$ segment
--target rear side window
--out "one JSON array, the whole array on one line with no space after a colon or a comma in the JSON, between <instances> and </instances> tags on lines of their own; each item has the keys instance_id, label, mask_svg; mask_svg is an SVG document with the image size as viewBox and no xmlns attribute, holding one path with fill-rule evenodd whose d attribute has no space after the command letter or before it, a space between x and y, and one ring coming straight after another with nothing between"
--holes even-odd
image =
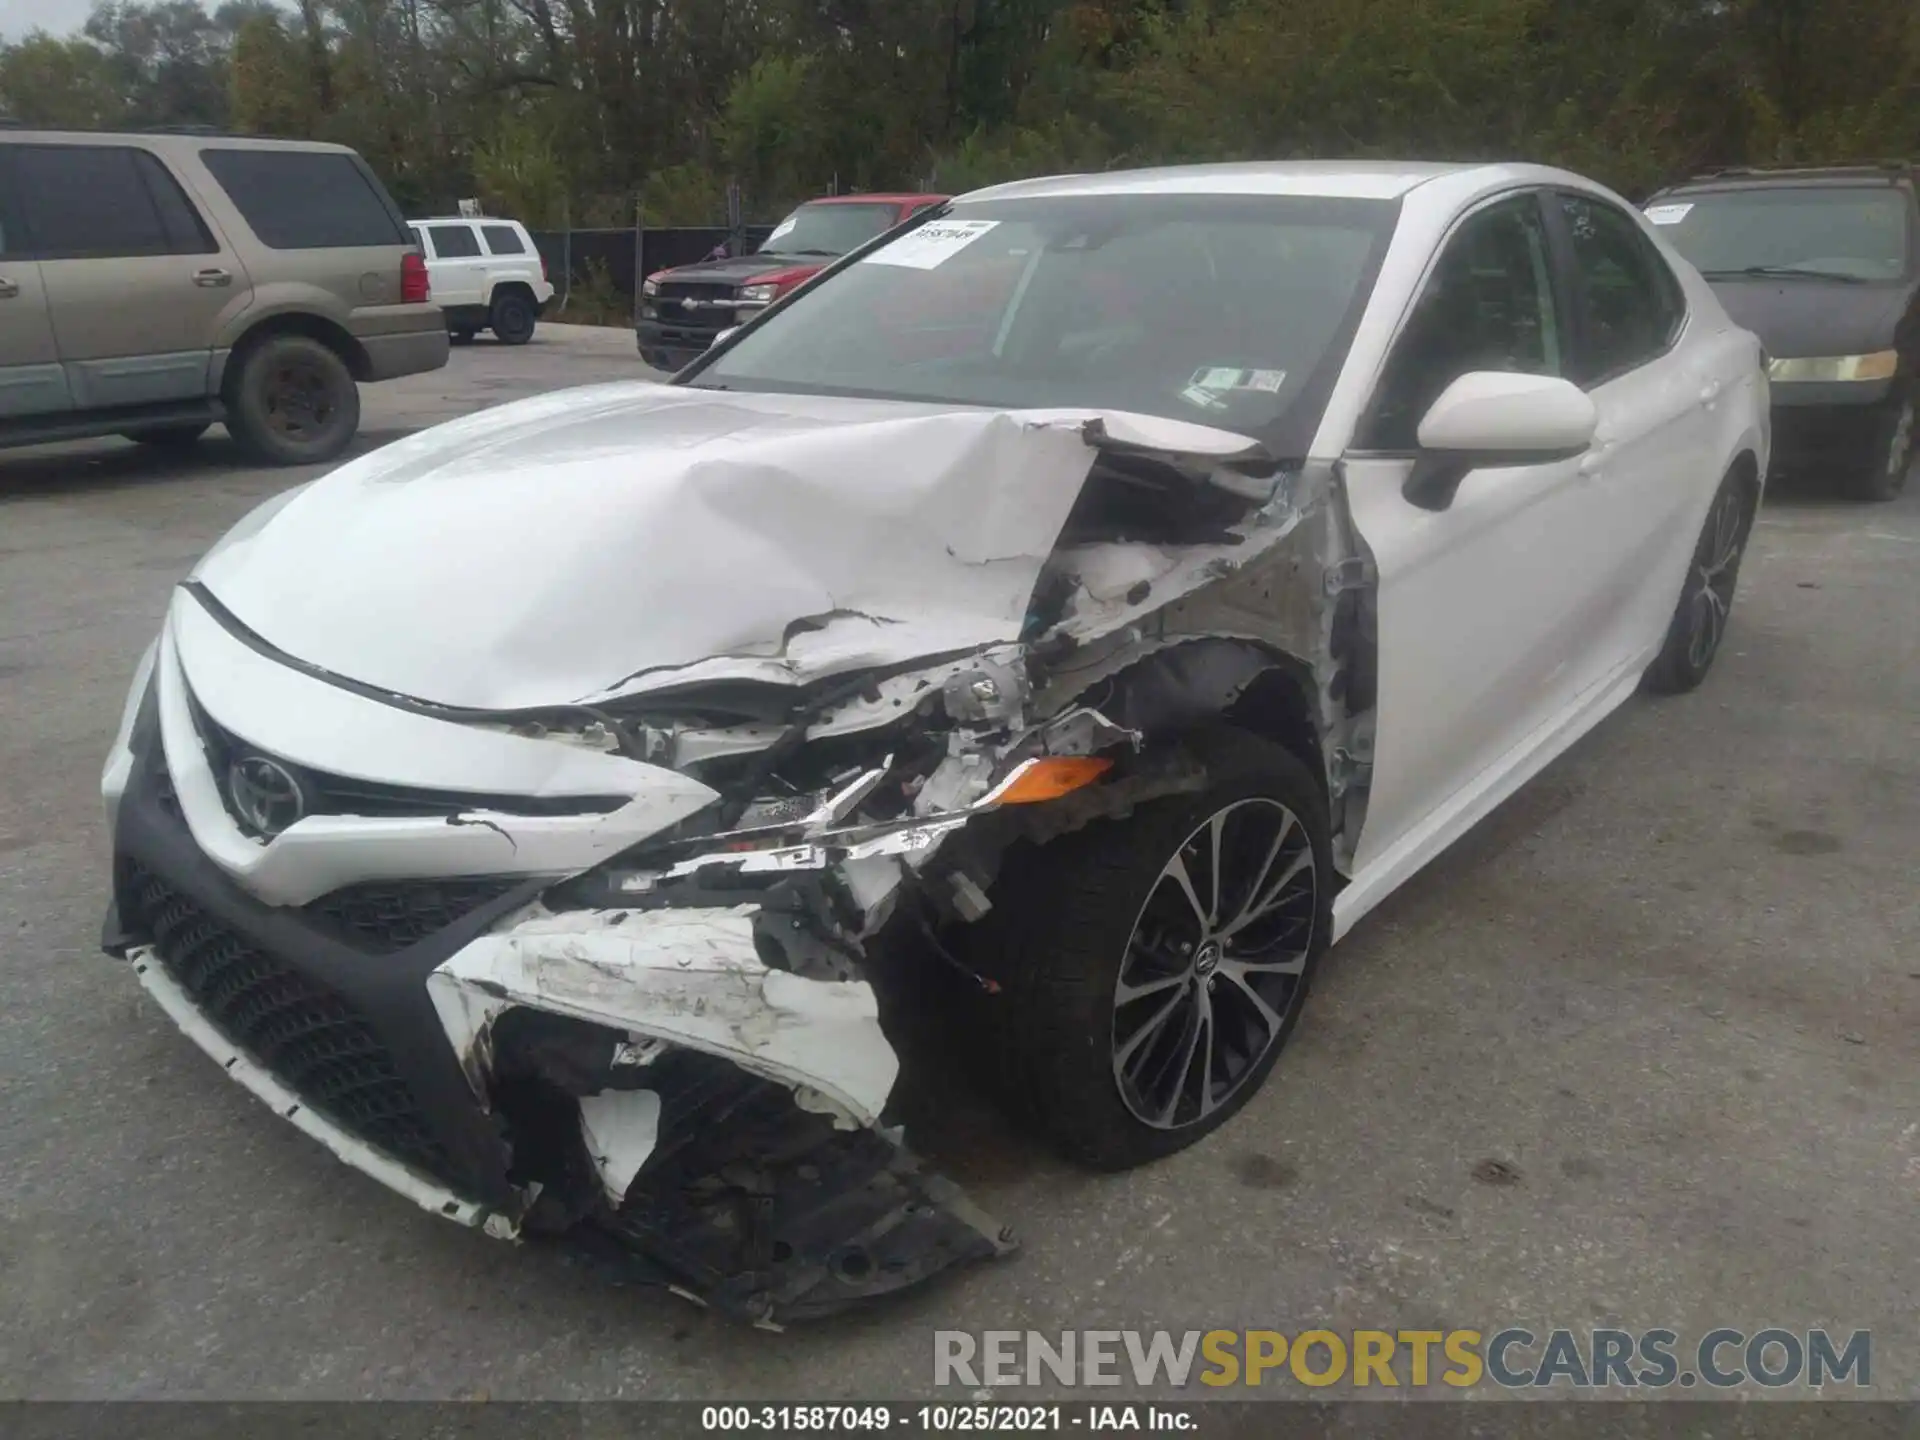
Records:
<instances>
[{"instance_id":1,"label":"rear side window","mask_svg":"<svg viewBox=\"0 0 1920 1440\"><path fill-rule=\"evenodd\" d=\"M200 216L167 169L148 152L124 146L20 146L12 149L14 189L22 204L27 244L11 246L14 253L30 252L41 259L110 258L213 253L218 249Z\"/></svg>"},{"instance_id":2,"label":"rear side window","mask_svg":"<svg viewBox=\"0 0 1920 1440\"><path fill-rule=\"evenodd\" d=\"M264 246L283 250L404 245L408 243L403 224L371 174L353 155L335 152L234 149L204 149L201 158Z\"/></svg>"},{"instance_id":3,"label":"rear side window","mask_svg":"<svg viewBox=\"0 0 1920 1440\"><path fill-rule=\"evenodd\" d=\"M493 255L525 255L527 251L518 233L512 226L482 226L482 232L489 253Z\"/></svg>"},{"instance_id":4,"label":"rear side window","mask_svg":"<svg viewBox=\"0 0 1920 1440\"><path fill-rule=\"evenodd\" d=\"M477 257L480 253L479 242L471 227L465 225L429 226L427 232L432 244L434 257L444 259Z\"/></svg>"},{"instance_id":5,"label":"rear side window","mask_svg":"<svg viewBox=\"0 0 1920 1440\"><path fill-rule=\"evenodd\" d=\"M1578 298L1584 344L1577 378L1591 384L1624 373L1661 355L1675 338L1685 314L1679 283L1634 220L1613 206L1592 197L1561 192L1558 199L1578 277Z\"/></svg>"}]
</instances>

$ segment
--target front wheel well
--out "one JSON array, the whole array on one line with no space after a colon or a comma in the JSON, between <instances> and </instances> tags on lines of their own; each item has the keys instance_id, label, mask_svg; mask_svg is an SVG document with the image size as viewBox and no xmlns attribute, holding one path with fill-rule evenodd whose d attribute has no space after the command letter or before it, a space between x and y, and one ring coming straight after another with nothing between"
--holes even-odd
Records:
<instances>
[{"instance_id":1,"label":"front wheel well","mask_svg":"<svg viewBox=\"0 0 1920 1440\"><path fill-rule=\"evenodd\" d=\"M1222 723L1280 746L1298 759L1325 789L1327 764L1314 698L1315 690L1311 668L1297 657L1246 640L1208 636L1167 647L1126 668L1086 700L1116 723L1158 739Z\"/></svg>"},{"instance_id":2,"label":"front wheel well","mask_svg":"<svg viewBox=\"0 0 1920 1440\"><path fill-rule=\"evenodd\" d=\"M294 311L277 314L261 320L245 332L235 343L225 369L223 387L230 384L239 373L246 354L270 338L286 334L301 335L323 344L341 358L356 381L368 381L371 377L371 365L365 349L344 327L322 316L307 312Z\"/></svg>"}]
</instances>

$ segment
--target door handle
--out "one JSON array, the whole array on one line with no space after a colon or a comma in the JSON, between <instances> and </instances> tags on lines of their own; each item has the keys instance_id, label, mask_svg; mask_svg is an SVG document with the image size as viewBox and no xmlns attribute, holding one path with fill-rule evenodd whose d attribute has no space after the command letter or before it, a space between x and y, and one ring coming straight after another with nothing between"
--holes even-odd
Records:
<instances>
[{"instance_id":1,"label":"door handle","mask_svg":"<svg viewBox=\"0 0 1920 1440\"><path fill-rule=\"evenodd\" d=\"M9 279L0 278L0 298L16 298L20 293L20 284Z\"/></svg>"},{"instance_id":2,"label":"door handle","mask_svg":"<svg viewBox=\"0 0 1920 1440\"><path fill-rule=\"evenodd\" d=\"M219 268L207 268L195 272L193 280L196 285L205 288L221 288L231 285L232 276L229 271Z\"/></svg>"}]
</instances>

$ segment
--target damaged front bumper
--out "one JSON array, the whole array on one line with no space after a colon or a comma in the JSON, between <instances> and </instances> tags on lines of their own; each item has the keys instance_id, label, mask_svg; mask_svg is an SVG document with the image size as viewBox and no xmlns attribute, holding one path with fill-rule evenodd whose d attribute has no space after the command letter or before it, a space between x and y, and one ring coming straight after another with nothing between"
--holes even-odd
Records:
<instances>
[{"instance_id":1,"label":"damaged front bumper","mask_svg":"<svg viewBox=\"0 0 1920 1440\"><path fill-rule=\"evenodd\" d=\"M627 1269L758 1325L811 1318L1013 1248L1012 1234L912 1155L883 1117L899 1068L864 967L864 944L886 919L895 890L968 814L845 827L822 826L795 844L749 840L642 876L620 871L601 883L645 888L618 905L559 908L553 877L397 881L354 886L297 907L263 903L197 845L169 775L151 698L129 733L115 813L115 898L103 943L128 959L158 1005L233 1078L344 1161L437 1214L499 1237L566 1234L617 1257Z\"/></svg>"}]
</instances>

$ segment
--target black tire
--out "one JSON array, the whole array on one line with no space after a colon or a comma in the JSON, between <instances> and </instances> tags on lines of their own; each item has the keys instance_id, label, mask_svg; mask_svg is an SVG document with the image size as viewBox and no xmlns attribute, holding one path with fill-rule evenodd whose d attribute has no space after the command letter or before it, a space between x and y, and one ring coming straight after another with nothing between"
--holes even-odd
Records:
<instances>
[{"instance_id":1,"label":"black tire","mask_svg":"<svg viewBox=\"0 0 1920 1440\"><path fill-rule=\"evenodd\" d=\"M476 337L476 332L473 328L462 327L450 328L449 337L451 345L470 345Z\"/></svg>"},{"instance_id":2,"label":"black tire","mask_svg":"<svg viewBox=\"0 0 1920 1440\"><path fill-rule=\"evenodd\" d=\"M1204 792L1151 801L1123 820L1099 823L1036 849L1009 854L988 920L977 926L976 964L1003 987L990 1003L1000 1085L1013 1109L1069 1158L1102 1171L1128 1169L1185 1149L1225 1122L1259 1090L1289 1038L1330 935L1332 877L1326 805L1321 786L1294 755L1242 731L1205 731L1190 742L1212 776ZM1269 889L1283 897L1232 938L1216 941L1169 873L1176 857L1209 856L1190 849L1196 835L1211 836L1214 816L1223 815L1221 853L1245 858L1228 863L1226 893L1213 898L1210 880L1188 879L1208 894L1217 926L1228 927L1242 891L1250 908L1266 876L1298 871ZM1241 968L1294 963L1298 970L1282 975ZM1271 1020L1246 996L1257 979ZM1170 1092L1173 1106L1155 1121L1141 1111L1156 1109ZM1197 944L1174 939L1184 925L1200 938ZM1122 979L1146 993L1122 1000ZM1285 945L1260 931L1271 920ZM1208 1045L1204 1062L1195 1068L1202 1033ZM1257 1050L1252 1024L1266 1036ZM1255 851L1271 862L1260 872Z\"/></svg>"},{"instance_id":3,"label":"black tire","mask_svg":"<svg viewBox=\"0 0 1920 1440\"><path fill-rule=\"evenodd\" d=\"M534 335L537 317L535 304L529 295L517 289L506 289L495 294L490 315L490 327L499 342L506 345L525 345Z\"/></svg>"},{"instance_id":4,"label":"black tire","mask_svg":"<svg viewBox=\"0 0 1920 1440\"><path fill-rule=\"evenodd\" d=\"M1646 688L1654 693L1675 694L1693 690L1704 680L1723 641L1732 606L1740 565L1753 522L1755 493L1752 483L1741 473L1729 473L1716 494L1689 562L1686 578L1663 647L1642 678Z\"/></svg>"},{"instance_id":5,"label":"black tire","mask_svg":"<svg viewBox=\"0 0 1920 1440\"><path fill-rule=\"evenodd\" d=\"M270 335L244 351L226 387L227 427L245 451L267 464L292 465L323 463L342 454L357 432L360 410L358 388L344 360L324 343L299 333Z\"/></svg>"},{"instance_id":6,"label":"black tire","mask_svg":"<svg viewBox=\"0 0 1920 1440\"><path fill-rule=\"evenodd\" d=\"M210 427L211 422L186 423L152 427L123 433L123 438L138 444L162 450L182 450L195 445Z\"/></svg>"},{"instance_id":7,"label":"black tire","mask_svg":"<svg viewBox=\"0 0 1920 1440\"><path fill-rule=\"evenodd\" d=\"M1870 503L1890 502L1902 493L1920 457L1916 431L1920 426L1911 384L1903 384L1897 403L1881 418L1868 461L1861 465L1847 477L1847 493L1857 500Z\"/></svg>"}]
</instances>

